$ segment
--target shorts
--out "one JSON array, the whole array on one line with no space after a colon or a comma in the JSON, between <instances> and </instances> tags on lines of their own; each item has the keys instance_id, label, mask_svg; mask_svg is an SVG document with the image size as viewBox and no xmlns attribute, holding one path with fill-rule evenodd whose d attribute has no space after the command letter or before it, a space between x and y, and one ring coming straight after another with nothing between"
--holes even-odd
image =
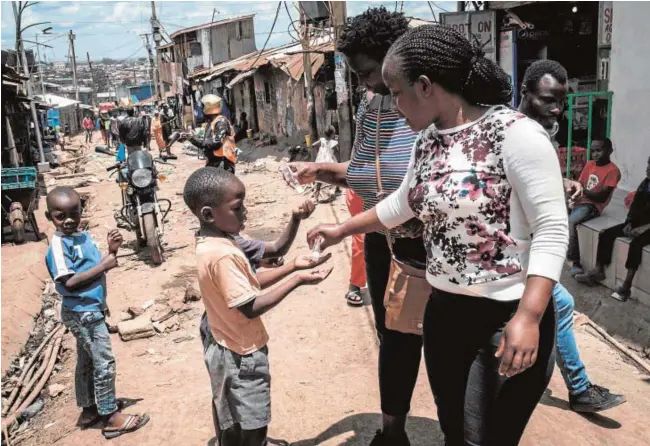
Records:
<instances>
[{"instance_id":1,"label":"shorts","mask_svg":"<svg viewBox=\"0 0 650 446\"><path fill-rule=\"evenodd\" d=\"M269 426L271 419L270 383L270 373L267 346L257 351L247 355L240 355L218 344L212 338L204 353L204 360L210 376L213 403L218 416L220 428L222 432L237 424L244 430L254 430Z\"/></svg>"}]
</instances>

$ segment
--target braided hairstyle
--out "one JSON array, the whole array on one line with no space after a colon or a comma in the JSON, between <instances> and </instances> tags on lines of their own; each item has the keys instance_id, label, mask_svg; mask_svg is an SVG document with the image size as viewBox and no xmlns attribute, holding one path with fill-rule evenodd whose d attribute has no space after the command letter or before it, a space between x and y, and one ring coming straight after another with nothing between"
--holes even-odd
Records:
<instances>
[{"instance_id":1,"label":"braided hairstyle","mask_svg":"<svg viewBox=\"0 0 650 446\"><path fill-rule=\"evenodd\" d=\"M512 96L512 88L509 76L494 62L484 57L483 51L473 45L460 33L445 25L426 25L411 29L398 39L386 55L396 61L398 70L407 78L410 83L414 83L421 75L427 76L430 81L438 84L451 93L458 94L472 105L493 105L510 103Z\"/></svg>"},{"instance_id":2,"label":"braided hairstyle","mask_svg":"<svg viewBox=\"0 0 650 446\"><path fill-rule=\"evenodd\" d=\"M357 54L363 54L378 62L382 61L393 43L408 30L408 20L403 13L390 12L384 6L367 9L364 13L349 19L343 28L337 43L338 50L349 58Z\"/></svg>"}]
</instances>

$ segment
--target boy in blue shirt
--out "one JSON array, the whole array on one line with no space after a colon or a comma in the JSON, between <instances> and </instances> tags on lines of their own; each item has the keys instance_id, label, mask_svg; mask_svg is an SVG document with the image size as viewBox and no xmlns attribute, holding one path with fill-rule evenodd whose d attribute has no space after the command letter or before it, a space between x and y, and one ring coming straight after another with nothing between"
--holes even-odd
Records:
<instances>
[{"instance_id":1,"label":"boy in blue shirt","mask_svg":"<svg viewBox=\"0 0 650 446\"><path fill-rule=\"evenodd\" d=\"M117 252L123 241L121 234L116 229L108 233L108 253L102 255L89 234L77 231L81 217L81 199L77 192L68 187L58 187L48 193L46 217L57 227L46 255L46 263L50 274L55 283L56 290L62 297L61 320L77 339L77 362L75 378L76 403L82 408L80 423L81 427L88 427L101 420L105 426L102 432L107 439L137 430L149 421L148 414L132 415L122 413L116 399L115 382L115 360L105 319L106 307L106 273L117 266Z\"/></svg>"}]
</instances>

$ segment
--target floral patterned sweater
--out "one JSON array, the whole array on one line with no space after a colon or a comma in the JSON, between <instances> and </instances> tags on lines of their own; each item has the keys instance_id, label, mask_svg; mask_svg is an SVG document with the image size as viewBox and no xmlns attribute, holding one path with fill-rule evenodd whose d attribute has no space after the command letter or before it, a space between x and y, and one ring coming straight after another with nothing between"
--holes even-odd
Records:
<instances>
[{"instance_id":1,"label":"floral patterned sweater","mask_svg":"<svg viewBox=\"0 0 650 446\"><path fill-rule=\"evenodd\" d=\"M568 243L568 222L561 173L557 156L547 134L539 124L506 106L494 106L475 122L438 132L433 125L419 135L414 145L408 172L399 189L377 206L378 219L389 229L415 216L424 223L424 240L427 253L427 278L434 288L454 293L484 297L504 301L520 299L523 294L527 276L534 275L559 280Z\"/></svg>"}]
</instances>

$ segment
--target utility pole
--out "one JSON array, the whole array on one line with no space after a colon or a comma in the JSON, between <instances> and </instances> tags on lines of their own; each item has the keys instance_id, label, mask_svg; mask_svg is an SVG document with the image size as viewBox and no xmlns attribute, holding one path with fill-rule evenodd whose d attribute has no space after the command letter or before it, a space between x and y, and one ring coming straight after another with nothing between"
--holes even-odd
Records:
<instances>
[{"instance_id":1,"label":"utility pole","mask_svg":"<svg viewBox=\"0 0 650 446\"><path fill-rule=\"evenodd\" d=\"M45 89L43 77L43 72L41 63L40 52L40 48L39 50L40 45L38 42L38 34L39 33L35 34L36 47L38 64L38 68L40 80L41 88L41 94L45 94Z\"/></svg>"},{"instance_id":2,"label":"utility pole","mask_svg":"<svg viewBox=\"0 0 650 446\"><path fill-rule=\"evenodd\" d=\"M164 88L160 73L160 55L158 51L162 37L160 33L160 26L156 17L155 2L151 0L152 16L150 22L151 22L153 39L156 47L156 68L157 68L154 72L155 79L154 83L158 84L158 99L162 101L164 94Z\"/></svg>"},{"instance_id":3,"label":"utility pole","mask_svg":"<svg viewBox=\"0 0 650 446\"><path fill-rule=\"evenodd\" d=\"M16 37L18 45L17 50L22 61L22 67L24 75L27 77L27 91L30 102L30 106L33 122L33 126L40 157L40 162L38 165L39 172L45 172L49 171L49 164L45 160L41 135L40 125L33 96L33 87L26 56L24 49L24 44L22 40L21 17L16 2L12 2L13 11L18 30Z\"/></svg>"},{"instance_id":4,"label":"utility pole","mask_svg":"<svg viewBox=\"0 0 650 446\"><path fill-rule=\"evenodd\" d=\"M313 78L311 61L310 44L311 33L310 32L310 25L308 24L306 15L300 3L298 3L300 10L301 34L300 38L303 51L303 62L305 82L307 91L307 101L308 99L307 109L310 125L310 136L312 145L316 140L318 135L315 112L315 104L313 90ZM312 152L312 159L315 159L315 154Z\"/></svg>"},{"instance_id":5,"label":"utility pole","mask_svg":"<svg viewBox=\"0 0 650 446\"><path fill-rule=\"evenodd\" d=\"M77 74L76 58L74 44L75 36L71 29L69 32L69 41L71 52L71 58L73 74L73 83L75 91L75 100L79 102L79 91L77 81Z\"/></svg>"},{"instance_id":6,"label":"utility pole","mask_svg":"<svg viewBox=\"0 0 650 446\"><path fill-rule=\"evenodd\" d=\"M94 107L96 107L96 87L92 65L89 54L89 52L87 52L87 59L90 72L91 76L92 90L91 99L93 108Z\"/></svg>"},{"instance_id":7,"label":"utility pole","mask_svg":"<svg viewBox=\"0 0 650 446\"><path fill-rule=\"evenodd\" d=\"M345 57L339 52L335 50L335 80L338 112L339 134L339 143L341 159L342 162L347 161L351 158L351 154L353 143L353 137L351 103L351 82L350 78L351 74L347 66ZM334 29L335 45L337 44L339 36L346 21L346 2L333 1L329 3L331 5L330 16L331 22Z\"/></svg>"},{"instance_id":8,"label":"utility pole","mask_svg":"<svg viewBox=\"0 0 650 446\"><path fill-rule=\"evenodd\" d=\"M158 84L155 79L155 69L152 48L150 44L149 37L150 34L146 33L144 34L140 35L144 37L148 54L150 67L150 79L154 86L155 90L155 97L160 97Z\"/></svg>"}]
</instances>

